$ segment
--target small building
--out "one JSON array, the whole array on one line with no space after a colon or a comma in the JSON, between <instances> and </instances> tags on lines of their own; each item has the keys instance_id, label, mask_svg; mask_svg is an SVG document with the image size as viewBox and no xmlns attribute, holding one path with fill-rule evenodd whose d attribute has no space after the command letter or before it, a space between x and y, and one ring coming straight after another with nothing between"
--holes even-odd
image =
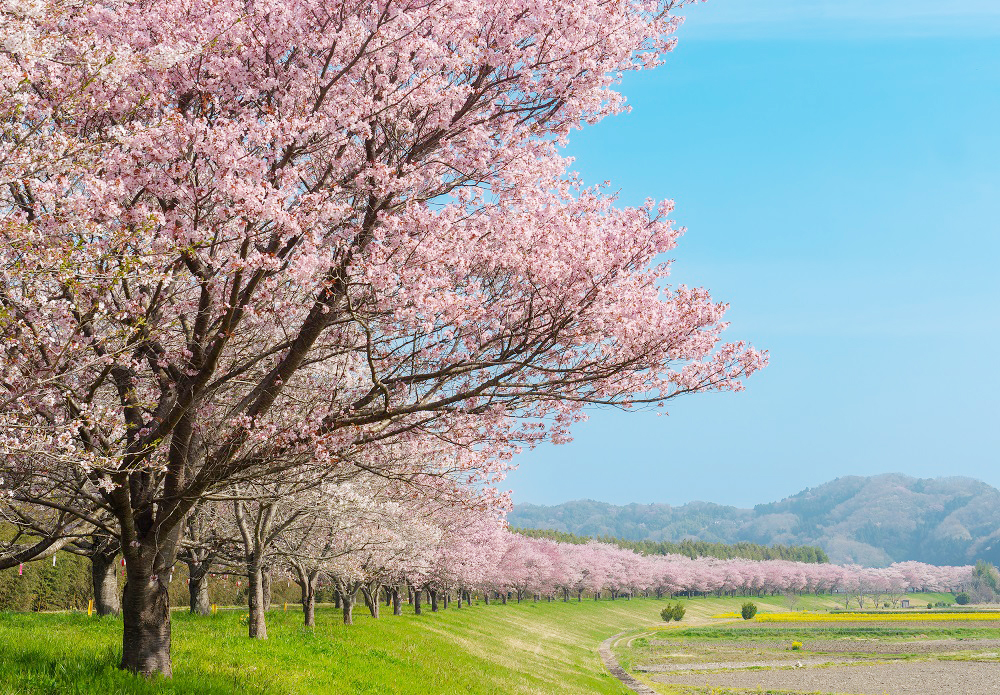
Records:
<instances>
[{"instance_id":1,"label":"small building","mask_svg":"<svg viewBox=\"0 0 1000 695\"><path fill-rule=\"evenodd\" d=\"M902 599L901 602L901 608L908 608L910 607L910 603L909 599Z\"/></svg>"}]
</instances>

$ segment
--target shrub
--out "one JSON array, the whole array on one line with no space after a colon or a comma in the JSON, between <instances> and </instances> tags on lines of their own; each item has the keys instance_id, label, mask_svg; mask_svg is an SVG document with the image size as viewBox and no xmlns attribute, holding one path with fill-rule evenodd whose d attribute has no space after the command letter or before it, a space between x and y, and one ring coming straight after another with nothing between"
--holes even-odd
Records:
<instances>
[{"instance_id":1,"label":"shrub","mask_svg":"<svg viewBox=\"0 0 1000 695\"><path fill-rule=\"evenodd\" d=\"M672 620L679 621L683 618L686 610L684 606L679 602L675 603L668 603L664 609L660 613L662 619L668 622Z\"/></svg>"},{"instance_id":2,"label":"shrub","mask_svg":"<svg viewBox=\"0 0 1000 695\"><path fill-rule=\"evenodd\" d=\"M753 618L757 613L758 609L755 603L747 602L742 605L741 614L744 620L749 620Z\"/></svg>"},{"instance_id":3,"label":"shrub","mask_svg":"<svg viewBox=\"0 0 1000 695\"><path fill-rule=\"evenodd\" d=\"M793 641L791 644L791 650L795 650L798 651L802 649L803 645L803 643L798 641Z\"/></svg>"},{"instance_id":4,"label":"shrub","mask_svg":"<svg viewBox=\"0 0 1000 695\"><path fill-rule=\"evenodd\" d=\"M682 620L685 614L686 610L684 606L679 602L673 607L673 620L678 621Z\"/></svg>"},{"instance_id":5,"label":"shrub","mask_svg":"<svg viewBox=\"0 0 1000 695\"><path fill-rule=\"evenodd\" d=\"M963 592L955 595L955 603L959 605L967 605L970 601L970 597L968 593Z\"/></svg>"}]
</instances>

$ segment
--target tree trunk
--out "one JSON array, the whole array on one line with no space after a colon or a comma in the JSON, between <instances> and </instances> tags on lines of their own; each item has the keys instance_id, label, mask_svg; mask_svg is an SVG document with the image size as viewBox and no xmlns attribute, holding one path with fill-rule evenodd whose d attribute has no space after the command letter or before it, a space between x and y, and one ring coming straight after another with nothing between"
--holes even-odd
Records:
<instances>
[{"instance_id":1,"label":"tree trunk","mask_svg":"<svg viewBox=\"0 0 1000 695\"><path fill-rule=\"evenodd\" d=\"M392 596L393 614L397 616L402 615L401 600L400 592L398 586L394 586L391 591Z\"/></svg>"},{"instance_id":2,"label":"tree trunk","mask_svg":"<svg viewBox=\"0 0 1000 695\"><path fill-rule=\"evenodd\" d=\"M503 605L506 605L508 601L509 593L505 591L501 593L501 601Z\"/></svg>"},{"instance_id":3,"label":"tree trunk","mask_svg":"<svg viewBox=\"0 0 1000 695\"><path fill-rule=\"evenodd\" d=\"M90 556L95 609L98 615L120 615L122 610L121 598L118 589L117 569L115 564L116 556L100 553L96 553Z\"/></svg>"},{"instance_id":4,"label":"tree trunk","mask_svg":"<svg viewBox=\"0 0 1000 695\"><path fill-rule=\"evenodd\" d=\"M415 588L412 592L413 599L414 611L416 615L421 615L421 599L422 591Z\"/></svg>"},{"instance_id":5,"label":"tree trunk","mask_svg":"<svg viewBox=\"0 0 1000 695\"><path fill-rule=\"evenodd\" d=\"M353 609L356 598L356 591L354 592L342 592L341 598L342 606L343 623L346 625L353 625Z\"/></svg>"},{"instance_id":6,"label":"tree trunk","mask_svg":"<svg viewBox=\"0 0 1000 695\"><path fill-rule=\"evenodd\" d=\"M191 613L201 615L210 615L211 609L210 598L208 588L208 573L192 569L195 563L189 563L189 598L190 604L189 609Z\"/></svg>"},{"instance_id":7,"label":"tree trunk","mask_svg":"<svg viewBox=\"0 0 1000 695\"><path fill-rule=\"evenodd\" d=\"M382 588L384 592L385 599L385 603L386 607L390 607L392 604L392 592L389 586L385 584Z\"/></svg>"},{"instance_id":8,"label":"tree trunk","mask_svg":"<svg viewBox=\"0 0 1000 695\"><path fill-rule=\"evenodd\" d=\"M362 587L361 590L365 603L373 619L379 619L380 603L378 599L378 590L377 588L373 591L366 587Z\"/></svg>"},{"instance_id":9,"label":"tree trunk","mask_svg":"<svg viewBox=\"0 0 1000 695\"><path fill-rule=\"evenodd\" d=\"M456 604L456 608L460 609L462 608L463 594L463 590L459 589L457 593Z\"/></svg>"},{"instance_id":10,"label":"tree trunk","mask_svg":"<svg viewBox=\"0 0 1000 695\"><path fill-rule=\"evenodd\" d=\"M138 557L126 565L127 580L123 594L123 643L121 668L146 677L158 674L168 678L172 676L172 668L170 652L171 630L168 592L166 578L152 574L150 566L142 567Z\"/></svg>"},{"instance_id":11,"label":"tree trunk","mask_svg":"<svg viewBox=\"0 0 1000 695\"><path fill-rule=\"evenodd\" d=\"M334 589L334 605L335 609L340 609L342 606L342 598L339 589Z\"/></svg>"},{"instance_id":12,"label":"tree trunk","mask_svg":"<svg viewBox=\"0 0 1000 695\"><path fill-rule=\"evenodd\" d=\"M484 605L490 605L490 598L489 591L485 591L483 592L484 600Z\"/></svg>"},{"instance_id":13,"label":"tree trunk","mask_svg":"<svg viewBox=\"0 0 1000 695\"><path fill-rule=\"evenodd\" d=\"M249 637L256 639L267 639L266 620L264 609L264 589L263 572L259 567L255 567L251 564L248 568L248 586L249 620L248 624L249 630Z\"/></svg>"},{"instance_id":14,"label":"tree trunk","mask_svg":"<svg viewBox=\"0 0 1000 695\"><path fill-rule=\"evenodd\" d=\"M271 575L269 571L263 571L262 576L263 604L263 611L266 612L270 610L271 606L272 593L271 588Z\"/></svg>"},{"instance_id":15,"label":"tree trunk","mask_svg":"<svg viewBox=\"0 0 1000 695\"><path fill-rule=\"evenodd\" d=\"M439 607L438 604L438 593L436 589L430 589L429 591L431 603L431 608L432 612L437 612Z\"/></svg>"},{"instance_id":16,"label":"tree trunk","mask_svg":"<svg viewBox=\"0 0 1000 695\"><path fill-rule=\"evenodd\" d=\"M307 579L299 582L301 591L301 603L303 608L304 622L305 627L315 627L315 588L314 583Z\"/></svg>"}]
</instances>

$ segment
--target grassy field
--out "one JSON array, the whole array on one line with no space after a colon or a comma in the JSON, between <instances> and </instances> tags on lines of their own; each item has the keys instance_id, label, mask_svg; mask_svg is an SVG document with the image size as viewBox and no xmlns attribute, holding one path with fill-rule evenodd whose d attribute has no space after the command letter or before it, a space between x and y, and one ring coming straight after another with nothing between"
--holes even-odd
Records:
<instances>
[{"instance_id":1,"label":"grassy field","mask_svg":"<svg viewBox=\"0 0 1000 695\"><path fill-rule=\"evenodd\" d=\"M355 626L344 628L333 608L320 607L316 630L304 631L297 606L268 613L270 640L259 642L246 639L240 611L223 611L205 618L174 612L174 679L149 682L119 672L115 667L120 655L121 621L75 613L0 613L0 691L6 695L48 693L87 695L168 693L289 695L303 693L534 693L629 693L605 671L596 652L599 642L621 630L662 625L657 613L666 601L643 599L594 602L586 599L581 603L545 602L486 606L481 604L416 616L408 611L398 618L387 614L377 621L356 610ZM706 625L713 614L733 610L746 599L683 599L689 610L682 625ZM798 608L832 608L838 604L828 597L801 597ZM784 599L756 599L762 611L787 611Z\"/></svg>"}]
</instances>

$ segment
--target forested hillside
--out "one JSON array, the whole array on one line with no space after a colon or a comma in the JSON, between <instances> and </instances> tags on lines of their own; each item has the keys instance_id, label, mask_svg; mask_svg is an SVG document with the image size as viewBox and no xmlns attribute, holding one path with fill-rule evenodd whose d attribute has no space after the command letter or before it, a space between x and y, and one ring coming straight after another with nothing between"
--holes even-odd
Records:
<instances>
[{"instance_id":1,"label":"forested hillside","mask_svg":"<svg viewBox=\"0 0 1000 695\"><path fill-rule=\"evenodd\" d=\"M897 473L869 477L847 476L798 493L783 500L746 509L703 502L674 506L663 504L617 506L585 499L554 506L518 504L508 518L513 526L536 529L550 529L585 536L673 542L689 540L728 544L745 542L769 546L820 546L834 562L880 565L909 560L940 564L967 564L979 559L1000 563L1000 491L981 481L960 477L917 479Z\"/></svg>"}]
</instances>

